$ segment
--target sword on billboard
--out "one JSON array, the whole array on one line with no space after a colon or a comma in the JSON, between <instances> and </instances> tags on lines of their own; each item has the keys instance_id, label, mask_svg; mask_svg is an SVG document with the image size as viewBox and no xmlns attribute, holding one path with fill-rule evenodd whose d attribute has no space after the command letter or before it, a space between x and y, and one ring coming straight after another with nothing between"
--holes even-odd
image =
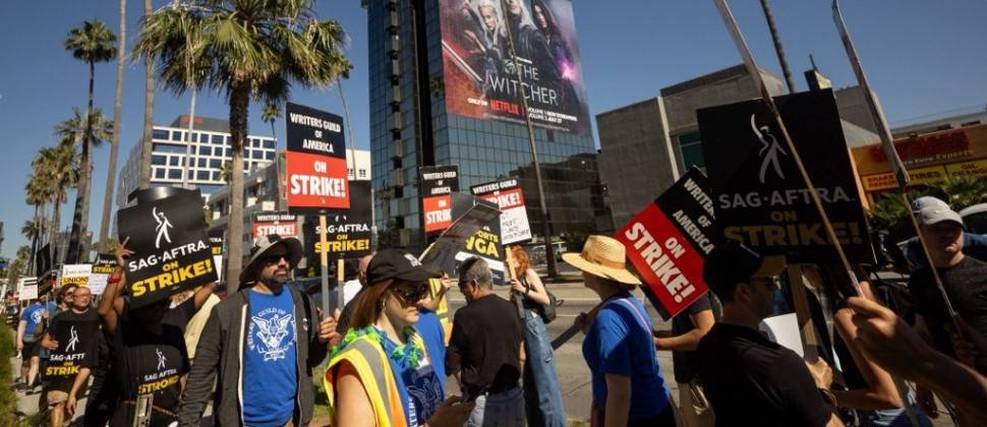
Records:
<instances>
[{"instance_id":1,"label":"sword on billboard","mask_svg":"<svg viewBox=\"0 0 987 427\"><path fill-rule=\"evenodd\" d=\"M729 32L740 54L760 96L766 105L796 165L802 180L807 189L813 204L820 216L827 237L836 251L851 286L846 289L841 283L837 283L837 290L845 297L860 295L859 284L849 261L823 205L815 186L810 178L802 160L796 149L786 126L775 103L764 82L759 69L742 33L730 9L725 0L713 0L722 17Z\"/></svg>"},{"instance_id":2,"label":"sword on billboard","mask_svg":"<svg viewBox=\"0 0 987 427\"><path fill-rule=\"evenodd\" d=\"M864 72L855 47L846 26L845 20L838 0L833 0L832 7L834 20L840 35L849 60L860 86L863 91L870 112L876 123L884 152L891 166L897 181L900 196L908 211L907 215L918 237L923 254L927 263L930 267L934 265L927 245L914 214L911 210L911 202L906 191L910 178L894 146L892 135L883 109L877 99ZM936 268L930 268L936 285L944 300L946 308L955 325L958 319L958 314L955 310L945 290L938 272Z\"/></svg>"},{"instance_id":3,"label":"sword on billboard","mask_svg":"<svg viewBox=\"0 0 987 427\"><path fill-rule=\"evenodd\" d=\"M445 52L456 66L474 81L477 85L482 85L484 79L478 74L472 68L444 39L442 42L443 52Z\"/></svg>"}]
</instances>

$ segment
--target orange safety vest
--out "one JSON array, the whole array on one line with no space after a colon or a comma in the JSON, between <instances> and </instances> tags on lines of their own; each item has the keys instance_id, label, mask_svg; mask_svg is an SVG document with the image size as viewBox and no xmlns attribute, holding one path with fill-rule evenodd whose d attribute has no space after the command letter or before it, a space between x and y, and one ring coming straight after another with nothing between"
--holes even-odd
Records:
<instances>
[{"instance_id":1,"label":"orange safety vest","mask_svg":"<svg viewBox=\"0 0 987 427\"><path fill-rule=\"evenodd\" d=\"M386 353L381 349L380 345L367 336L361 336L347 345L344 349L330 360L323 381L329 404L330 417L336 422L335 397L334 387L336 366L341 362L346 361L353 366L367 394L374 412L377 427L406 427L408 423L405 416L404 407L405 402L400 399L396 380ZM421 341L421 337L416 334L413 339ZM339 420L338 425L345 425L345 420ZM421 347L427 349L423 342L417 342Z\"/></svg>"}]
</instances>

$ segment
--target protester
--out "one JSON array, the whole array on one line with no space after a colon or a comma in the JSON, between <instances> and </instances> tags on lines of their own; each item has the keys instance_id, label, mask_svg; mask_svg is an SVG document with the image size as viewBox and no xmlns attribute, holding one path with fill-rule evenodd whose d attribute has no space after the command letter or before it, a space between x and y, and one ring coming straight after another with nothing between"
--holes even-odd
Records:
<instances>
[{"instance_id":1,"label":"protester","mask_svg":"<svg viewBox=\"0 0 987 427\"><path fill-rule=\"evenodd\" d=\"M653 338L657 350L668 350L672 351L675 382L678 384L679 397L677 414L683 427L707 427L715 425L715 416L705 394L702 380L698 374L698 359L695 351L700 341L713 326L715 322L721 315L720 303L712 293L708 292L672 319L672 336Z\"/></svg>"},{"instance_id":2,"label":"protester","mask_svg":"<svg viewBox=\"0 0 987 427\"><path fill-rule=\"evenodd\" d=\"M56 292L56 301L57 311L53 314L52 318L61 312L69 310L72 306L75 291L79 286L74 284L69 284L64 286Z\"/></svg>"},{"instance_id":3,"label":"protester","mask_svg":"<svg viewBox=\"0 0 987 427\"><path fill-rule=\"evenodd\" d=\"M43 349L40 345L50 313L54 313L55 303L45 303L42 299L36 299L22 311L18 324L16 340L16 350L21 356L22 362L20 378L21 382L18 386L18 391L27 393L33 391L38 385L37 381L41 363L41 353ZM51 287L52 276L48 273L39 280L37 288Z\"/></svg>"},{"instance_id":4,"label":"protester","mask_svg":"<svg viewBox=\"0 0 987 427\"><path fill-rule=\"evenodd\" d=\"M177 326L164 322L169 306L169 299L148 303L138 307L127 307L134 302L125 300L126 279L122 272L125 261L134 252L126 248L129 239L122 241L116 252L118 268L109 278L98 308L104 332L111 338L110 347L111 382L118 386L109 423L110 427L125 427L146 422L152 427L168 426L177 420L177 411L181 393L189 367L188 357L181 329Z\"/></svg>"},{"instance_id":5,"label":"protester","mask_svg":"<svg viewBox=\"0 0 987 427\"><path fill-rule=\"evenodd\" d=\"M72 364L78 366L78 371L75 375L68 372L56 372L48 376L44 390L48 407L50 411L50 422L53 427L60 427L65 421L70 420L75 411L77 396L84 394L89 377L93 346L97 338L99 317L91 307L92 297L89 287L75 287L73 292L63 292L63 302L67 303L65 310L55 316L42 341L42 346L52 352L51 363L70 360ZM69 336L69 341L57 341L56 337Z\"/></svg>"},{"instance_id":6,"label":"protester","mask_svg":"<svg viewBox=\"0 0 987 427\"><path fill-rule=\"evenodd\" d=\"M964 227L961 217L946 205L932 205L921 208L916 215L922 237L925 242L934 266L952 305L960 318L968 323L976 334L987 337L987 264L964 254ZM950 335L953 331L953 321L946 309L946 304L936 283L930 268L926 266L912 274L908 283L915 309L915 327L939 351L954 357L953 342ZM938 413L935 401L927 389L921 387L917 390L919 403L931 417L936 418ZM982 354L967 363L982 374L987 373L987 354Z\"/></svg>"},{"instance_id":7,"label":"protester","mask_svg":"<svg viewBox=\"0 0 987 427\"><path fill-rule=\"evenodd\" d=\"M412 255L394 248L378 252L369 263L366 276L368 283L358 299L350 321L351 325L343 340L334 350L327 369L324 384L335 425L356 426L408 426L427 425L432 427L463 426L472 408L473 404L455 404L460 398L453 396L443 401L442 373L435 370L433 348L441 345L441 337L421 331L414 326L420 319L418 305L428 294L427 280L440 274L424 266Z\"/></svg>"},{"instance_id":8,"label":"protester","mask_svg":"<svg viewBox=\"0 0 987 427\"><path fill-rule=\"evenodd\" d=\"M359 289L348 301L345 297L346 290L344 287L344 299L343 308L337 322L337 331L341 334L345 333L348 329L350 318L360 296L367 286L367 279L366 275L368 266L374 254L372 253L360 258L357 270L357 281L359 285Z\"/></svg>"},{"instance_id":9,"label":"protester","mask_svg":"<svg viewBox=\"0 0 987 427\"><path fill-rule=\"evenodd\" d=\"M518 280L511 285L516 298L522 298L525 341L526 361L523 372L523 380L527 425L536 426L565 426L567 422L553 351L543 318L538 313L551 303L548 293L536 272L530 267L530 257L523 247L516 245L509 248L516 264L512 267Z\"/></svg>"},{"instance_id":10,"label":"protester","mask_svg":"<svg viewBox=\"0 0 987 427\"><path fill-rule=\"evenodd\" d=\"M728 240L714 249L705 260L704 279L723 305L723 316L701 340L697 351L700 375L705 381L707 395L715 411L717 426L747 425L770 426L843 426L835 411L834 400L829 389L832 382L832 371L820 358L811 371L796 353L769 340L758 332L758 324L773 313L774 294L779 288L778 276L785 270L782 257L763 257L736 241Z\"/></svg>"},{"instance_id":11,"label":"protester","mask_svg":"<svg viewBox=\"0 0 987 427\"><path fill-rule=\"evenodd\" d=\"M466 401L475 401L475 406L466 425L471 427L488 425L509 426L524 426L525 417L523 389L519 385L524 357L524 330L514 305L493 293L493 276L486 261L478 257L469 257L458 268L459 289L465 297L467 305L455 312L446 363L446 374L455 375Z\"/></svg>"},{"instance_id":12,"label":"protester","mask_svg":"<svg viewBox=\"0 0 987 427\"><path fill-rule=\"evenodd\" d=\"M987 236L970 233L964 233L963 238L963 250L966 255L971 256L982 261L987 261ZM929 266L919 239L916 235L906 241L905 250L905 255L911 269L914 270ZM938 198L930 196L924 196L915 199L912 203L912 214L917 216L922 209L928 207L942 207L950 210L949 205L944 201Z\"/></svg>"},{"instance_id":13,"label":"protester","mask_svg":"<svg viewBox=\"0 0 987 427\"><path fill-rule=\"evenodd\" d=\"M652 337L653 325L641 301L632 295L631 291L642 282L626 268L625 248L620 242L607 236L591 235L585 242L582 253L567 253L562 256L564 261L582 271L585 286L598 294L602 301L590 314L582 313L575 320L586 335L583 344L583 355L591 371L593 398L592 417L594 425L615 426L675 426L676 422L669 392L662 377Z\"/></svg>"},{"instance_id":14,"label":"protester","mask_svg":"<svg viewBox=\"0 0 987 427\"><path fill-rule=\"evenodd\" d=\"M252 249L250 257L239 278L239 290L214 307L200 338L179 414L179 424L183 426L197 426L213 389L214 380L219 385L213 399L215 423L220 426L257 425L287 425L306 426L311 420L314 402L311 372L325 357L330 339L337 337L334 318L328 316L320 322L317 307L309 297L288 284L290 273L302 256L301 242L294 238L281 239L279 235L269 235L258 240Z\"/></svg>"},{"instance_id":15,"label":"protester","mask_svg":"<svg viewBox=\"0 0 987 427\"><path fill-rule=\"evenodd\" d=\"M852 297L847 300L848 307L853 310L852 320L859 330L855 340L865 354L892 374L927 387L944 399L957 407L963 417L970 421L970 425L987 425L987 378L969 367L932 348L903 320L888 309L873 301L859 297ZM978 353L987 353L987 343L980 337L976 345Z\"/></svg>"}]
</instances>

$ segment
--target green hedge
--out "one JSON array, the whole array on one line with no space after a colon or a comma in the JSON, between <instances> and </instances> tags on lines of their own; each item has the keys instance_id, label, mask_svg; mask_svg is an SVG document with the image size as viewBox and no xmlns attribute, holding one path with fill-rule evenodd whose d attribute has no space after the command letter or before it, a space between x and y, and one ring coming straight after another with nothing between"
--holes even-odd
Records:
<instances>
[{"instance_id":1,"label":"green hedge","mask_svg":"<svg viewBox=\"0 0 987 427\"><path fill-rule=\"evenodd\" d=\"M0 325L0 425L8 426L17 424L16 414L17 404L17 398L12 385L14 375L12 371L12 365L10 361L15 354L14 335L12 329L5 325Z\"/></svg>"}]
</instances>

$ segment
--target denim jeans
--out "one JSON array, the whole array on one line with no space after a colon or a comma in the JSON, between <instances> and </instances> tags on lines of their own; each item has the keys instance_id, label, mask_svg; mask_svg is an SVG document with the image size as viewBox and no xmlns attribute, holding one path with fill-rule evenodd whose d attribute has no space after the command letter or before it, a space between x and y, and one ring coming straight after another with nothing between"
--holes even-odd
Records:
<instances>
[{"instance_id":1,"label":"denim jeans","mask_svg":"<svg viewBox=\"0 0 987 427\"><path fill-rule=\"evenodd\" d=\"M519 386L501 393L480 395L476 398L474 407L464 427L521 427L525 426L524 413L524 404L523 391Z\"/></svg>"},{"instance_id":2,"label":"denim jeans","mask_svg":"<svg viewBox=\"0 0 987 427\"><path fill-rule=\"evenodd\" d=\"M531 310L525 309L526 357L523 380L527 422L531 426L563 427L567 425L567 420L554 360L553 350L544 323L537 313Z\"/></svg>"}]
</instances>

